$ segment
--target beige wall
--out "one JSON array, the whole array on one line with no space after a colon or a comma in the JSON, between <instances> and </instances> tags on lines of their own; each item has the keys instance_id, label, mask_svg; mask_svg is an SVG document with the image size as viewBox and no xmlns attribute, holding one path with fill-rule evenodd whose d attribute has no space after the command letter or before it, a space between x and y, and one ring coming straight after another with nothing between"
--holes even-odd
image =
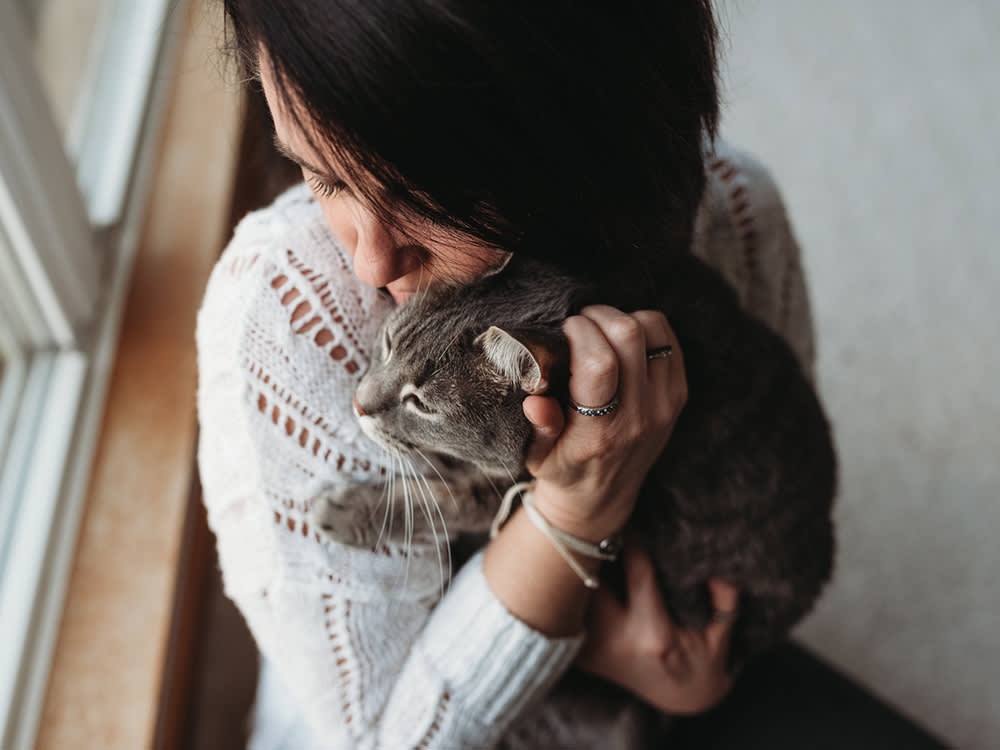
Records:
<instances>
[{"instance_id":1,"label":"beige wall","mask_svg":"<svg viewBox=\"0 0 1000 750\"><path fill-rule=\"evenodd\" d=\"M1000 14L997 0L839 0L725 0L721 17L727 33L725 137L763 157L781 184L805 254L817 321L821 389L834 423L843 466L838 514L840 549L836 581L800 636L961 748L1000 748L1000 370Z\"/></svg>"}]
</instances>

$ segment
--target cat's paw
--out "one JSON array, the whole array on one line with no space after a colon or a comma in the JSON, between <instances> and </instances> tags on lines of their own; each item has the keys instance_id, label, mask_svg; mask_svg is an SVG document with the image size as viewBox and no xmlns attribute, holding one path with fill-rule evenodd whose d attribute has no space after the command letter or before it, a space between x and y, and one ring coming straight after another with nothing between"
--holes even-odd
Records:
<instances>
[{"instance_id":1,"label":"cat's paw","mask_svg":"<svg viewBox=\"0 0 1000 750\"><path fill-rule=\"evenodd\" d=\"M326 540L357 547L373 547L377 541L378 530L373 526L371 513L373 502L379 496L370 485L343 485L324 489L313 499L310 510L311 523Z\"/></svg>"}]
</instances>

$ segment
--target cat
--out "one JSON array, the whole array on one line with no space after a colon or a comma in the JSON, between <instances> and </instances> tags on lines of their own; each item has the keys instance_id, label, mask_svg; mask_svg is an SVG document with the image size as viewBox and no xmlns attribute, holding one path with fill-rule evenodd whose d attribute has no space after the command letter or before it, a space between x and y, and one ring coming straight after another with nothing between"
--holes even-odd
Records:
<instances>
[{"instance_id":1,"label":"cat","mask_svg":"<svg viewBox=\"0 0 1000 750\"><path fill-rule=\"evenodd\" d=\"M784 339L742 309L735 293L715 270L688 253L668 261L657 287L661 305L681 345L689 395L668 443L643 484L630 525L650 552L668 611L680 627L704 628L714 614L707 580L720 577L740 589L740 606L731 637L730 663L739 663L779 641L811 609L832 572L834 549L832 506L836 488L836 460L829 424L805 372ZM361 381L353 402L364 432L395 455L426 458L438 472L425 488L438 499L433 523L444 522L450 532L476 532L488 528L501 495L491 486L525 477L524 458L533 431L520 406L526 394L544 392L566 401L568 347L560 324L599 294L594 287L539 262L514 257L501 272L467 286L439 284L401 304L386 318L371 366ZM371 547L404 504L399 483L380 512L387 488L364 485L330 488L313 503L313 519L331 540ZM409 533L420 530L411 511Z\"/></svg>"}]
</instances>

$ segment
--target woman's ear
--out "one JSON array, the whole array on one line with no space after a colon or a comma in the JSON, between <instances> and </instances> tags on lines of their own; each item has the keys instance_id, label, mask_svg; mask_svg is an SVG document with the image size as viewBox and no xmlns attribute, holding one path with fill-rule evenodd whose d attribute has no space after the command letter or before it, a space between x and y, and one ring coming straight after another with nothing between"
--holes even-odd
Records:
<instances>
[{"instance_id":1,"label":"woman's ear","mask_svg":"<svg viewBox=\"0 0 1000 750\"><path fill-rule=\"evenodd\" d=\"M530 394L541 394L549 387L548 372L551 359L548 350L537 342L533 343L527 335L515 335L495 326L492 326L475 339L475 343L483 348L484 354L500 376Z\"/></svg>"}]
</instances>

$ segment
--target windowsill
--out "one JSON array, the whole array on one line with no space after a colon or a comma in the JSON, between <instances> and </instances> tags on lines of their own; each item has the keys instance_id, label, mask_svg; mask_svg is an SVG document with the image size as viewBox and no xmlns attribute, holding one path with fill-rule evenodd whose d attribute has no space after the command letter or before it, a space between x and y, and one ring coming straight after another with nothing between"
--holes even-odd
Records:
<instances>
[{"instance_id":1,"label":"windowsill","mask_svg":"<svg viewBox=\"0 0 1000 750\"><path fill-rule=\"evenodd\" d=\"M163 691L173 671L169 641L177 591L182 590L183 548L194 478L196 366L194 342L195 316L209 273L226 238L242 110L236 86L220 79L219 37L209 31L199 3L192 3L178 60L154 174L147 213L134 266L67 595L37 739L37 748L95 747L133 749L169 745L158 725Z\"/></svg>"}]
</instances>

